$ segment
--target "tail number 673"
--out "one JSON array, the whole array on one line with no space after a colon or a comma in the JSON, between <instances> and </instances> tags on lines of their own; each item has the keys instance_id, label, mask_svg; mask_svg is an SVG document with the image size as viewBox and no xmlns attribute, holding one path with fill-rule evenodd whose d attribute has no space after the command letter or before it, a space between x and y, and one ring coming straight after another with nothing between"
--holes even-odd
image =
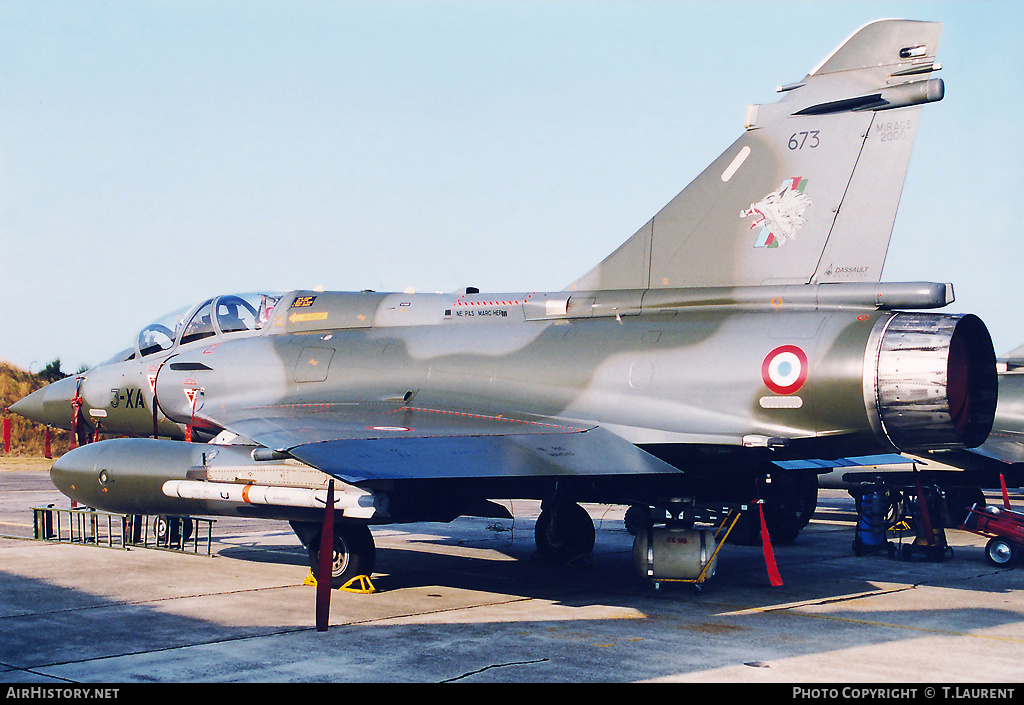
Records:
<instances>
[{"instance_id":1,"label":"tail number 673","mask_svg":"<svg viewBox=\"0 0 1024 705\"><path fill-rule=\"evenodd\" d=\"M819 135L819 131L814 130L812 131L805 131L794 133L789 139L788 144L789 150L799 150L805 147L813 149L819 146L820 142Z\"/></svg>"}]
</instances>

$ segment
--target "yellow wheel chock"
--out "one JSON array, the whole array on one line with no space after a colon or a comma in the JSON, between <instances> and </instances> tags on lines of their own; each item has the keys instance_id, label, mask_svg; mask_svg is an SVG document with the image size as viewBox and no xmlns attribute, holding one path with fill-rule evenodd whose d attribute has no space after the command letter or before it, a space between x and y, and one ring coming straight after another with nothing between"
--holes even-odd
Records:
<instances>
[{"instance_id":1,"label":"yellow wheel chock","mask_svg":"<svg viewBox=\"0 0 1024 705\"><path fill-rule=\"evenodd\" d=\"M369 594L375 592L375 588L372 583L369 576L363 575L358 575L351 579L338 589L342 591L363 594ZM358 588L352 586L358 582Z\"/></svg>"},{"instance_id":2,"label":"yellow wheel chock","mask_svg":"<svg viewBox=\"0 0 1024 705\"><path fill-rule=\"evenodd\" d=\"M347 592L361 594L368 594L377 592L369 576L363 575L359 575L354 577L336 590ZM311 570L310 570L302 585L311 586L317 586L317 581Z\"/></svg>"}]
</instances>

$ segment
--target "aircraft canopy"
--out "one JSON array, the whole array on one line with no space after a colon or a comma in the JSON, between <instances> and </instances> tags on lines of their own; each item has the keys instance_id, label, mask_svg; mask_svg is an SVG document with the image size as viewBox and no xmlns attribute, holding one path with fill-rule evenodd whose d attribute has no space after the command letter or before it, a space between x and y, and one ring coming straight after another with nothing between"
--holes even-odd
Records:
<instances>
[{"instance_id":1,"label":"aircraft canopy","mask_svg":"<svg viewBox=\"0 0 1024 705\"><path fill-rule=\"evenodd\" d=\"M250 293L221 295L201 303L174 311L145 326L137 336L137 352L142 357L170 349L176 342L182 345L218 335L227 335L260 330L270 318L270 314L280 297L281 293L254 292Z\"/></svg>"}]
</instances>

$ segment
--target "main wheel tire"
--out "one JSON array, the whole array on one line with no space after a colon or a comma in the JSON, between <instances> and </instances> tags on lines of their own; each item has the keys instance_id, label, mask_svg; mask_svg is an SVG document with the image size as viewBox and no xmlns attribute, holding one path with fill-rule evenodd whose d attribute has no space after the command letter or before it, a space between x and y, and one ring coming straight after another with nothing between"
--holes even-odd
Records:
<instances>
[{"instance_id":1,"label":"main wheel tire","mask_svg":"<svg viewBox=\"0 0 1024 705\"><path fill-rule=\"evenodd\" d=\"M652 525L652 517L650 507L645 505L631 505L626 511L624 515L624 524L626 529L632 536L636 536L641 531L645 530Z\"/></svg>"},{"instance_id":2,"label":"main wheel tire","mask_svg":"<svg viewBox=\"0 0 1024 705\"><path fill-rule=\"evenodd\" d=\"M360 575L371 575L375 566L375 546L371 532L365 524L335 525L331 574L331 588L339 588L353 578ZM318 576L320 561L320 536L316 535L315 540L309 542L308 550L310 566L314 576Z\"/></svg>"},{"instance_id":3,"label":"main wheel tire","mask_svg":"<svg viewBox=\"0 0 1024 705\"><path fill-rule=\"evenodd\" d=\"M808 524L816 509L818 487L817 476L813 471L785 471L773 474L771 485L764 485L764 510L765 522L773 544L782 545L792 543L797 537L800 531Z\"/></svg>"},{"instance_id":4,"label":"main wheel tire","mask_svg":"<svg viewBox=\"0 0 1024 705\"><path fill-rule=\"evenodd\" d=\"M535 528L535 538L539 555L545 560L555 562L566 563L576 558L590 554L595 544L596 536L593 520L583 507L578 504L567 504L554 511L546 509L541 512Z\"/></svg>"}]
</instances>

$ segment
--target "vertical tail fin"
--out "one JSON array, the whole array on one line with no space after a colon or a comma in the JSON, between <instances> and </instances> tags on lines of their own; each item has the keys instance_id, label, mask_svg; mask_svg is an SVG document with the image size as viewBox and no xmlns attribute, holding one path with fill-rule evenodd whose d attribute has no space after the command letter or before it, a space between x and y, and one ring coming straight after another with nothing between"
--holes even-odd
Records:
<instances>
[{"instance_id":1,"label":"vertical tail fin","mask_svg":"<svg viewBox=\"0 0 1024 705\"><path fill-rule=\"evenodd\" d=\"M745 134L626 242L568 289L584 290L879 281L923 103L942 100L943 82L928 77L938 67L934 62L942 24L883 19L863 26L800 82L778 88L785 96L775 104L749 106Z\"/></svg>"}]
</instances>

